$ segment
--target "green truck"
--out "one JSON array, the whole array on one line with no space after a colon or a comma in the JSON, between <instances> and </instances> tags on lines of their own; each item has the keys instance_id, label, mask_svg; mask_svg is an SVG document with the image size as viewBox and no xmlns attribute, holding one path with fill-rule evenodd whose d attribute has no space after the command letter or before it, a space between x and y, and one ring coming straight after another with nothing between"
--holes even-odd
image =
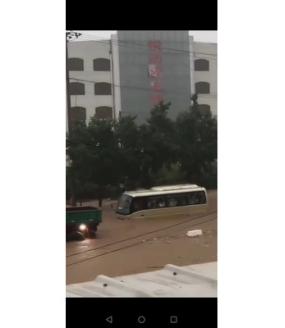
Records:
<instances>
[{"instance_id":1,"label":"green truck","mask_svg":"<svg viewBox=\"0 0 285 328\"><path fill-rule=\"evenodd\" d=\"M98 225L102 222L102 211L96 207L86 206L80 207L66 207L66 233L67 239L72 239L73 236L82 236L81 240L87 237L95 237Z\"/></svg>"}]
</instances>

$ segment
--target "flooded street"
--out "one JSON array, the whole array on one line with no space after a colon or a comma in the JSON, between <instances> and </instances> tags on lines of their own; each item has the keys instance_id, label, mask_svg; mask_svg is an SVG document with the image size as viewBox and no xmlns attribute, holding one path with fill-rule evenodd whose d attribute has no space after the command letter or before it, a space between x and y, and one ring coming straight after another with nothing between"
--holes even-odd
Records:
<instances>
[{"instance_id":1,"label":"flooded street","mask_svg":"<svg viewBox=\"0 0 285 328\"><path fill-rule=\"evenodd\" d=\"M147 219L145 218L134 220L120 220L116 218L114 206L116 202L105 202L103 209L103 222L99 225L96 239L87 239L83 241L75 241L66 243L66 269L67 275L66 280L67 284L81 282L95 279L97 275L102 274L109 276L125 275L161 269L165 264L187 265L215 261L217 260L217 191L209 191L208 196L209 200L208 213L204 215L173 217ZM187 230L202 229L202 236L191 238L186 236ZM88 205L98 205L89 201Z\"/></svg>"}]
</instances>

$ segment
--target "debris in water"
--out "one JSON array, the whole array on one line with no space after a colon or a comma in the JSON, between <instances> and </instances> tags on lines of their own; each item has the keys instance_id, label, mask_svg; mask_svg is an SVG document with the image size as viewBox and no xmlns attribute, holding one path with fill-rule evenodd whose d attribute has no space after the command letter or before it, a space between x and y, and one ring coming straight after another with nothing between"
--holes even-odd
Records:
<instances>
[{"instance_id":1,"label":"debris in water","mask_svg":"<svg viewBox=\"0 0 285 328\"><path fill-rule=\"evenodd\" d=\"M196 229L198 230L191 230L187 231L186 235L189 237L194 237L203 235L202 234L202 230L200 229Z\"/></svg>"}]
</instances>

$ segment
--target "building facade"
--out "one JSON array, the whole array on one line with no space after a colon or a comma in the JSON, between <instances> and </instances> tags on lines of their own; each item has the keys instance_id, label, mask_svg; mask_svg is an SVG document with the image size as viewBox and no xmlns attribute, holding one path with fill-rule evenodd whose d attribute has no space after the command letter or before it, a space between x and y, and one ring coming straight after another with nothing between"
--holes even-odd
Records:
<instances>
[{"instance_id":1,"label":"building facade","mask_svg":"<svg viewBox=\"0 0 285 328\"><path fill-rule=\"evenodd\" d=\"M70 108L70 118L72 123L79 120L87 122L94 116L99 119L104 118L112 119L114 110L112 67L112 58L110 50L111 45L109 40L102 40L102 42L92 41L68 42L68 62L69 78Z\"/></svg>"},{"instance_id":2,"label":"building facade","mask_svg":"<svg viewBox=\"0 0 285 328\"><path fill-rule=\"evenodd\" d=\"M195 42L191 36L190 41L191 63L191 87L198 96L198 102L201 109L209 109L215 117L217 114L217 44L213 43Z\"/></svg>"},{"instance_id":3,"label":"building facade","mask_svg":"<svg viewBox=\"0 0 285 328\"><path fill-rule=\"evenodd\" d=\"M67 66L69 73L70 114L71 125L77 121L89 122L92 117L99 119L117 119L121 116L128 115L134 115L140 123L146 120L152 108L161 101L171 102L169 117L173 119L181 112L189 108L191 95L197 92L198 102L202 108L208 108L217 116L217 45L212 43L194 42L193 37L189 37L188 31L119 31L108 40L72 41L68 43L68 61Z\"/></svg>"},{"instance_id":4,"label":"building facade","mask_svg":"<svg viewBox=\"0 0 285 328\"><path fill-rule=\"evenodd\" d=\"M145 121L149 115L150 110L161 101L167 102L171 102L169 114L171 118L175 119L178 113L187 109L187 105L189 105L191 92L190 87L190 71L189 38L188 31L118 31L119 53L119 64L121 95L121 115L132 115L136 116L139 123Z\"/></svg>"}]
</instances>

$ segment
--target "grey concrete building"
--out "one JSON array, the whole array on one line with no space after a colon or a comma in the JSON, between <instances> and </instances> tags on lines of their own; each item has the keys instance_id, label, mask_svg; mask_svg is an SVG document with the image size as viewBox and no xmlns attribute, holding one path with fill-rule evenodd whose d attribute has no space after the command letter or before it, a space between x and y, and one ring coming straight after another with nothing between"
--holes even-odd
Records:
<instances>
[{"instance_id":1,"label":"grey concrete building","mask_svg":"<svg viewBox=\"0 0 285 328\"><path fill-rule=\"evenodd\" d=\"M217 114L217 44L215 43L195 42L191 36L190 40L191 62L191 88L194 92L198 94L198 102L201 109L209 109L215 117Z\"/></svg>"},{"instance_id":2,"label":"grey concrete building","mask_svg":"<svg viewBox=\"0 0 285 328\"><path fill-rule=\"evenodd\" d=\"M151 108L160 101L171 102L171 106L169 116L174 119L179 112L186 110L190 103L190 97L191 93L190 84L190 63L189 40L188 31L118 31L119 55L119 63L121 98L121 111L122 115L136 115L140 122L144 121L149 115Z\"/></svg>"},{"instance_id":3,"label":"grey concrete building","mask_svg":"<svg viewBox=\"0 0 285 328\"><path fill-rule=\"evenodd\" d=\"M77 40L68 42L68 53L69 85L71 105L71 115L72 121L82 120L88 123L93 115L98 119L117 119L122 115L135 115L139 123L144 122L150 114L150 110L160 101L171 102L169 114L170 118L175 119L179 112L186 110L190 104L190 97L195 91L199 93L198 102L205 108L209 108L215 116L217 111L217 44L194 42L193 37L189 37L188 31L119 31L108 40Z\"/></svg>"},{"instance_id":4,"label":"grey concrete building","mask_svg":"<svg viewBox=\"0 0 285 328\"><path fill-rule=\"evenodd\" d=\"M71 107L70 110L70 117L72 122L80 120L87 122L94 116L98 118L112 118L114 111L113 86L112 73L112 58L110 50L110 40L103 40L102 42L90 41L84 41L68 42L68 52L69 86Z\"/></svg>"}]
</instances>

